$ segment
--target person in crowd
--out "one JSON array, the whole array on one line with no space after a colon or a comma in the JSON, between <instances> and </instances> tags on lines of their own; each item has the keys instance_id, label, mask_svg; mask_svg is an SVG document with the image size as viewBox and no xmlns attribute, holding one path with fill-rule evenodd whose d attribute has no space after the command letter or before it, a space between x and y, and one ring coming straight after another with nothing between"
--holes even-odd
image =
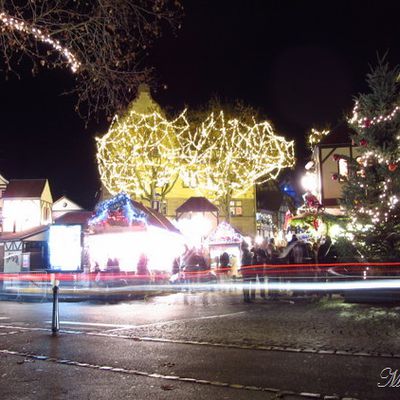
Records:
<instances>
[{"instance_id":1,"label":"person in crowd","mask_svg":"<svg viewBox=\"0 0 400 400\"><path fill-rule=\"evenodd\" d=\"M253 277L255 283L257 278L261 286L260 291L260 297L264 299L266 298L265 291L265 271L267 260L267 256L265 250L259 246L257 246L252 249L253 253L253 260L254 270L253 268L254 273ZM251 296L252 300L255 300L255 286L251 292Z\"/></svg>"},{"instance_id":2,"label":"person in crowd","mask_svg":"<svg viewBox=\"0 0 400 400\"><path fill-rule=\"evenodd\" d=\"M268 280L269 283L278 283L280 280L278 267L276 267L277 263L277 258L279 255L279 251L275 244L274 238L271 238L266 246L267 262L274 266L269 268ZM273 299L278 298L278 290L270 289L269 292L269 297ZM268 270L265 271L267 274Z\"/></svg>"},{"instance_id":3,"label":"person in crowd","mask_svg":"<svg viewBox=\"0 0 400 400\"><path fill-rule=\"evenodd\" d=\"M139 279L138 283L148 283L150 280L150 273L148 267L148 260L147 256L144 253L140 254L139 259L137 265L137 274Z\"/></svg>"},{"instance_id":4,"label":"person in crowd","mask_svg":"<svg viewBox=\"0 0 400 400\"><path fill-rule=\"evenodd\" d=\"M288 243L288 245L289 245L297 241L298 241L297 235L295 234L293 234L291 239Z\"/></svg>"},{"instance_id":5,"label":"person in crowd","mask_svg":"<svg viewBox=\"0 0 400 400\"><path fill-rule=\"evenodd\" d=\"M244 283L243 290L244 302L249 303L251 302L250 291L250 285L254 285L253 280L255 281L253 277L253 273L252 266L253 256L248 247L247 243L243 241L242 246L242 252L241 267L240 271L242 275L243 279L243 285Z\"/></svg>"},{"instance_id":6,"label":"person in crowd","mask_svg":"<svg viewBox=\"0 0 400 400\"><path fill-rule=\"evenodd\" d=\"M115 257L113 261L113 272L115 273L119 273L120 271L119 260Z\"/></svg>"},{"instance_id":7,"label":"person in crowd","mask_svg":"<svg viewBox=\"0 0 400 400\"><path fill-rule=\"evenodd\" d=\"M235 281L237 277L238 273L238 259L236 255L232 255L231 260L231 274L233 281Z\"/></svg>"},{"instance_id":8,"label":"person in crowd","mask_svg":"<svg viewBox=\"0 0 400 400\"><path fill-rule=\"evenodd\" d=\"M322 239L320 246L319 245L317 256L318 266L323 272L324 277L327 282L328 276L328 266L321 265L319 264L324 264L333 263L337 262L337 252L335 247L332 243L331 237L327 235L323 241ZM332 297L332 295L329 291L324 292L330 297Z\"/></svg>"},{"instance_id":9,"label":"person in crowd","mask_svg":"<svg viewBox=\"0 0 400 400\"><path fill-rule=\"evenodd\" d=\"M228 253L227 252L223 252L220 256L219 261L219 268L218 275L221 281L226 281L228 278L230 274L231 265L230 264L230 258Z\"/></svg>"},{"instance_id":10,"label":"person in crowd","mask_svg":"<svg viewBox=\"0 0 400 400\"><path fill-rule=\"evenodd\" d=\"M276 247L274 238L271 238L266 246L266 252L268 257L268 261L271 261L277 254L277 247Z\"/></svg>"},{"instance_id":11,"label":"person in crowd","mask_svg":"<svg viewBox=\"0 0 400 400\"><path fill-rule=\"evenodd\" d=\"M180 271L180 259L179 257L175 257L172 264L172 275L178 274Z\"/></svg>"}]
</instances>

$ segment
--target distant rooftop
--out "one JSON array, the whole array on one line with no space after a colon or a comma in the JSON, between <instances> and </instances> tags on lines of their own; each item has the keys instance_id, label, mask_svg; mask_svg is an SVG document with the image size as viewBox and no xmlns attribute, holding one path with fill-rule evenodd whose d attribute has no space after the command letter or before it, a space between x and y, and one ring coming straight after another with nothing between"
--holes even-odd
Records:
<instances>
[{"instance_id":1,"label":"distant rooftop","mask_svg":"<svg viewBox=\"0 0 400 400\"><path fill-rule=\"evenodd\" d=\"M13 180L10 180L3 195L3 198L40 198L42 194L47 180L45 179L17 179Z\"/></svg>"},{"instance_id":2,"label":"distant rooftop","mask_svg":"<svg viewBox=\"0 0 400 400\"><path fill-rule=\"evenodd\" d=\"M186 201L179 207L176 210L177 213L196 212L218 212L218 208L207 199L204 197L191 197Z\"/></svg>"}]
</instances>

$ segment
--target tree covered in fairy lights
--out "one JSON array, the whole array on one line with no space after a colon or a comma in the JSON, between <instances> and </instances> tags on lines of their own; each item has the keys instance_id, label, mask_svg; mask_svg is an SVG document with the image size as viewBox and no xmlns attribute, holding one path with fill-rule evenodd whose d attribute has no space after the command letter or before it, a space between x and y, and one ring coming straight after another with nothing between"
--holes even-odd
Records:
<instances>
[{"instance_id":1,"label":"tree covered in fairy lights","mask_svg":"<svg viewBox=\"0 0 400 400\"><path fill-rule=\"evenodd\" d=\"M121 117L115 117L107 134L100 138L96 138L97 144L97 158L101 181L113 196L122 191L136 198L146 200L150 203L155 200L163 200L165 196L172 188L180 174L182 167L181 151L177 137L189 128L184 114L180 115L176 120L170 121L156 111L149 114L140 114L131 109Z\"/></svg>"},{"instance_id":2,"label":"tree covered in fairy lights","mask_svg":"<svg viewBox=\"0 0 400 400\"><path fill-rule=\"evenodd\" d=\"M230 217L230 202L235 197L239 197L253 187L255 183L262 183L271 179L275 179L283 168L290 167L294 165L294 153L293 142L286 141L283 137L275 135L272 126L267 122L257 123L255 120L250 124L239 119L225 119L224 111L216 114L212 113L196 128L185 132L181 135L180 140L185 160L184 175L195 181L198 189L203 195L218 203L222 212L228 221Z\"/></svg>"},{"instance_id":3,"label":"tree covered in fairy lights","mask_svg":"<svg viewBox=\"0 0 400 400\"><path fill-rule=\"evenodd\" d=\"M173 187L179 177L194 186L196 192L216 202L227 219L230 218L229 206L231 198L241 195L257 184L275 178L283 168L294 165L294 151L293 142L288 142L282 137L276 135L268 122L257 123L254 119L246 117L244 122L239 119L227 119L222 111L216 114L212 112L201 122L189 123L185 112L172 121L157 112L142 114L131 109L120 117L115 117L107 134L97 140L97 158L101 181L112 195L123 191L135 198L150 201L158 199L162 201Z\"/></svg>"},{"instance_id":4,"label":"tree covered in fairy lights","mask_svg":"<svg viewBox=\"0 0 400 400\"><path fill-rule=\"evenodd\" d=\"M6 71L18 73L20 62L25 59L30 60L33 75L41 68L67 67L74 74L75 80L73 91L77 98L76 109L85 119L102 113L109 116L126 107L141 82L148 81L151 74L151 68L143 66L143 59L153 41L160 36L163 27L168 26L174 28L178 27L182 11L180 0L36 0L0 0L0 57Z\"/></svg>"},{"instance_id":5,"label":"tree covered in fairy lights","mask_svg":"<svg viewBox=\"0 0 400 400\"><path fill-rule=\"evenodd\" d=\"M360 94L356 99L352 117L349 122L355 132L352 136L353 143L358 145L359 156L354 160L347 158L348 166L348 175L343 186L343 205L351 219L351 232L354 236L354 241L366 256L378 260L391 258L398 259L400 255L400 168L398 168L400 160L400 88L399 75L400 71L398 67L392 68L386 63L382 61L367 76L369 92L364 94ZM344 156L334 155L334 159L338 160Z\"/></svg>"}]
</instances>

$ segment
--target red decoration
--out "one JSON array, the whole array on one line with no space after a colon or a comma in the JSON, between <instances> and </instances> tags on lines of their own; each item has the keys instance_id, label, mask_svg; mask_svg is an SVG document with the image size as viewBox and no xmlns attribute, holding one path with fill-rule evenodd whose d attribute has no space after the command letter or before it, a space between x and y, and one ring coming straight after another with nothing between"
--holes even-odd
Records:
<instances>
[{"instance_id":1,"label":"red decoration","mask_svg":"<svg viewBox=\"0 0 400 400\"><path fill-rule=\"evenodd\" d=\"M364 127L367 128L371 125L371 121L368 119L367 118L364 122Z\"/></svg>"},{"instance_id":2,"label":"red decoration","mask_svg":"<svg viewBox=\"0 0 400 400\"><path fill-rule=\"evenodd\" d=\"M304 197L305 201L307 206L311 208L317 208L321 205L320 204L316 196L310 193L307 193Z\"/></svg>"},{"instance_id":3,"label":"red decoration","mask_svg":"<svg viewBox=\"0 0 400 400\"><path fill-rule=\"evenodd\" d=\"M397 168L398 165L396 163L392 162L388 164L388 168L390 172L394 172Z\"/></svg>"},{"instance_id":4,"label":"red decoration","mask_svg":"<svg viewBox=\"0 0 400 400\"><path fill-rule=\"evenodd\" d=\"M319 226L319 222L317 218L315 218L313 222L313 225L316 231L318 230Z\"/></svg>"},{"instance_id":5,"label":"red decoration","mask_svg":"<svg viewBox=\"0 0 400 400\"><path fill-rule=\"evenodd\" d=\"M335 181L339 179L339 175L335 173L335 174L332 175L332 180L336 180Z\"/></svg>"},{"instance_id":6,"label":"red decoration","mask_svg":"<svg viewBox=\"0 0 400 400\"><path fill-rule=\"evenodd\" d=\"M368 143L366 139L361 139L360 142L361 147L362 146L366 146Z\"/></svg>"},{"instance_id":7,"label":"red decoration","mask_svg":"<svg viewBox=\"0 0 400 400\"><path fill-rule=\"evenodd\" d=\"M336 161L340 160L342 156L338 154L334 154L333 157L334 161Z\"/></svg>"}]
</instances>

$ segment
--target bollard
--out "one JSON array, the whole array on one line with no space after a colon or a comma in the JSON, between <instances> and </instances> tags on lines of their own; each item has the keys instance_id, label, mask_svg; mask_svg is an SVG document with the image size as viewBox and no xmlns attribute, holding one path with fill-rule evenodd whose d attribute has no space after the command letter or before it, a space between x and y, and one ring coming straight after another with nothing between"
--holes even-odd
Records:
<instances>
[{"instance_id":1,"label":"bollard","mask_svg":"<svg viewBox=\"0 0 400 400\"><path fill-rule=\"evenodd\" d=\"M58 299L59 293L59 281L54 279L53 284L53 299L52 320L52 331L53 335L57 334L60 328L59 319L59 303Z\"/></svg>"}]
</instances>

